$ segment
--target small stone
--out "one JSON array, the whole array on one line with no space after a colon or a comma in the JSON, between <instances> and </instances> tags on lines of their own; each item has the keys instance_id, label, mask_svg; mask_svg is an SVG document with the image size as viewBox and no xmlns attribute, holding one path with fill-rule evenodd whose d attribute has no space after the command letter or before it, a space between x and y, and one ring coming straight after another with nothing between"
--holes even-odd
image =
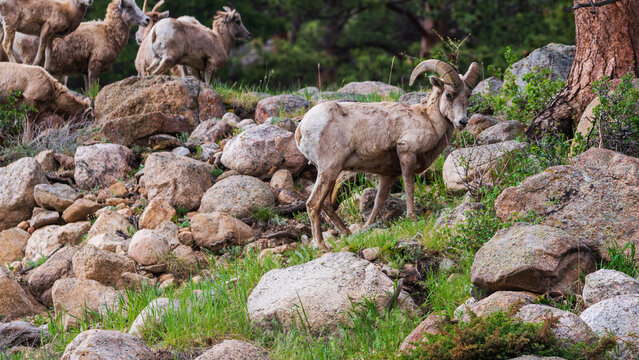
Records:
<instances>
[{"instance_id":1,"label":"small stone","mask_svg":"<svg viewBox=\"0 0 639 360\"><path fill-rule=\"evenodd\" d=\"M111 196L118 198L125 198L128 193L129 192L125 185L121 182L116 182L108 188L108 191Z\"/></svg>"},{"instance_id":2,"label":"small stone","mask_svg":"<svg viewBox=\"0 0 639 360\"><path fill-rule=\"evenodd\" d=\"M43 150L35 156L36 161L41 165L43 171L48 172L52 172L58 170L58 164L55 157L55 152L51 150Z\"/></svg>"},{"instance_id":3,"label":"small stone","mask_svg":"<svg viewBox=\"0 0 639 360\"><path fill-rule=\"evenodd\" d=\"M49 225L57 224L60 218L58 211L44 211L33 217L30 221L30 226L36 229Z\"/></svg>"},{"instance_id":4,"label":"small stone","mask_svg":"<svg viewBox=\"0 0 639 360\"><path fill-rule=\"evenodd\" d=\"M188 148L181 146L172 150L171 153L177 156L188 156L191 154Z\"/></svg>"},{"instance_id":5,"label":"small stone","mask_svg":"<svg viewBox=\"0 0 639 360\"><path fill-rule=\"evenodd\" d=\"M46 184L39 184L34 187L34 197L38 205L44 208L61 212L62 212L75 202L82 195L76 191L71 187L65 184L56 183L52 185Z\"/></svg>"},{"instance_id":6,"label":"small stone","mask_svg":"<svg viewBox=\"0 0 639 360\"><path fill-rule=\"evenodd\" d=\"M274 190L281 189L286 189L292 191L296 190L295 189L292 175L290 171L286 169L280 169L274 173L270 181L270 185Z\"/></svg>"},{"instance_id":7,"label":"small stone","mask_svg":"<svg viewBox=\"0 0 639 360\"><path fill-rule=\"evenodd\" d=\"M141 338L124 333L111 330L102 330L94 329L85 331L76 336L74 340L67 346L60 360L144 360L153 360L155 357L153 353L147 346Z\"/></svg>"},{"instance_id":8,"label":"small stone","mask_svg":"<svg viewBox=\"0 0 639 360\"><path fill-rule=\"evenodd\" d=\"M372 262L379 258L379 257L381 253L381 248L377 247L373 248L367 248L363 250L362 251L362 256L364 259Z\"/></svg>"},{"instance_id":9,"label":"small stone","mask_svg":"<svg viewBox=\"0 0 639 360\"><path fill-rule=\"evenodd\" d=\"M85 221L98 210L102 208L102 206L96 202L86 198L82 198L77 200L63 212L62 217L65 222L70 223L81 221Z\"/></svg>"},{"instance_id":10,"label":"small stone","mask_svg":"<svg viewBox=\"0 0 639 360\"><path fill-rule=\"evenodd\" d=\"M159 225L164 221L171 221L177 214L176 210L167 202L160 198L156 198L149 203L140 217L139 224L141 228L149 229L153 229Z\"/></svg>"},{"instance_id":11,"label":"small stone","mask_svg":"<svg viewBox=\"0 0 639 360\"><path fill-rule=\"evenodd\" d=\"M618 271L606 269L602 269L586 275L583 293L583 299L587 306L590 306L607 299L622 295L639 295L639 281L625 274Z\"/></svg>"},{"instance_id":12,"label":"small stone","mask_svg":"<svg viewBox=\"0 0 639 360\"><path fill-rule=\"evenodd\" d=\"M0 267L8 263L22 259L24 256L24 250L30 236L28 232L19 228L13 228L0 232Z\"/></svg>"}]
</instances>

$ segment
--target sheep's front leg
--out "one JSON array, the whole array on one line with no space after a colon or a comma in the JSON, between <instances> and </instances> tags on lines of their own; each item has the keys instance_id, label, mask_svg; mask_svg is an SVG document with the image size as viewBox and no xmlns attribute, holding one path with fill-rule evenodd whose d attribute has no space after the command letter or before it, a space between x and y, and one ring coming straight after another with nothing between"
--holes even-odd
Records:
<instances>
[{"instance_id":1,"label":"sheep's front leg","mask_svg":"<svg viewBox=\"0 0 639 360\"><path fill-rule=\"evenodd\" d=\"M385 205L388 195L390 188L399 176L390 176L380 175L378 187L373 209L371 214L369 218L366 222L364 226L365 227L371 226L375 221L379 214L381 210Z\"/></svg>"},{"instance_id":2,"label":"sheep's front leg","mask_svg":"<svg viewBox=\"0 0 639 360\"><path fill-rule=\"evenodd\" d=\"M50 47L50 43L51 35L49 32L49 25L46 21L42 26L40 34L39 45L35 60L34 59L33 65L43 66L44 62L45 52L47 47Z\"/></svg>"},{"instance_id":3,"label":"sheep's front leg","mask_svg":"<svg viewBox=\"0 0 639 360\"><path fill-rule=\"evenodd\" d=\"M403 145L398 146L398 147L398 154L405 187L407 206L407 212L406 217L413 220L416 220L414 205L414 195L415 173L414 171L416 162L416 155L405 149Z\"/></svg>"}]
</instances>

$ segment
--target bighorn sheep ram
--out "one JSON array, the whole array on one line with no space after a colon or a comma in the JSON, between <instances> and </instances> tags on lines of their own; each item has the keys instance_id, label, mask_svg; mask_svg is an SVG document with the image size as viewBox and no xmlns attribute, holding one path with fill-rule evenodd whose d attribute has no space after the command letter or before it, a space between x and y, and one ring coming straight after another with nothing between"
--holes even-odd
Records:
<instances>
[{"instance_id":1,"label":"bighorn sheep ram","mask_svg":"<svg viewBox=\"0 0 639 360\"><path fill-rule=\"evenodd\" d=\"M295 136L298 148L318 170L318 177L307 203L308 214L311 222L312 235L318 246L326 249L322 236L320 210L324 211L341 233L349 234L348 230L333 208L327 198L342 170L370 172L380 175L376 198L372 213L365 226L371 225L384 205L390 188L399 176L403 177L407 201L407 217L415 219L414 200L414 175L427 169L448 144L454 128L462 129L468 124L467 111L468 100L479 79L479 66L474 62L462 78L453 67L439 60L428 60L421 63L413 70L410 81L411 86L417 78L426 72L433 71L442 77L430 77L433 88L429 96L421 103L410 107L396 103L387 102L377 103L349 103L327 102L313 107L304 117L296 131Z\"/></svg>"},{"instance_id":2,"label":"bighorn sheep ram","mask_svg":"<svg viewBox=\"0 0 639 360\"><path fill-rule=\"evenodd\" d=\"M3 48L11 62L17 62L13 53L13 43L16 32L39 36L38 50L33 65L43 65L45 61L45 49L49 47L54 36L64 36L74 31L80 24L93 0L0 0L0 20L4 31Z\"/></svg>"},{"instance_id":3,"label":"bighorn sheep ram","mask_svg":"<svg viewBox=\"0 0 639 360\"><path fill-rule=\"evenodd\" d=\"M146 70L154 75L167 74L170 69L176 65L184 65L195 70L194 75L202 80L199 71L204 72L204 80L210 82L215 72L227 62L230 49L236 39L249 40L252 36L242 23L240 13L225 6L223 11L218 11L211 30L204 26L187 23L176 19L164 19L157 23L150 32L153 61Z\"/></svg>"},{"instance_id":4,"label":"bighorn sheep ram","mask_svg":"<svg viewBox=\"0 0 639 360\"><path fill-rule=\"evenodd\" d=\"M149 24L150 18L140 10L133 0L112 0L107 8L105 20L101 21L92 21L82 23L77 30L65 37L54 39L51 46L47 51L47 61L44 68L57 79L72 75L83 75L85 80L85 90L90 89L96 81L99 75L109 70L116 60L128 41L131 26L136 25L143 26ZM25 64L34 56L33 37L27 36L17 36L15 48Z\"/></svg>"},{"instance_id":5,"label":"bighorn sheep ram","mask_svg":"<svg viewBox=\"0 0 639 360\"><path fill-rule=\"evenodd\" d=\"M60 83L42 68L38 66L27 65L14 63L3 63L0 67L0 94L5 95L9 92L16 90L20 91L22 97L24 102L34 107L41 112L53 112L65 116L87 115L91 110L91 102L89 98L80 95L71 91L65 86Z\"/></svg>"}]
</instances>

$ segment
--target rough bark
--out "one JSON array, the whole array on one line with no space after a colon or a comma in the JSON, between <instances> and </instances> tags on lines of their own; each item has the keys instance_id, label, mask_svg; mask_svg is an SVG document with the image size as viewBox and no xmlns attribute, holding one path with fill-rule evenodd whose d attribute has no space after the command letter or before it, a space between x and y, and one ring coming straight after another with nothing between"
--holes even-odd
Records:
<instances>
[{"instance_id":1,"label":"rough bark","mask_svg":"<svg viewBox=\"0 0 639 360\"><path fill-rule=\"evenodd\" d=\"M639 0L622 0L613 3L595 7L594 12L592 7L580 7L575 10L576 36L576 50L575 59L565 87L550 104L532 123L527 130L528 136L535 138L539 137L548 132L557 132L572 136L574 120L579 118L587 106L594 97L591 87L592 82L599 80L605 76L615 79L620 77L630 71L639 75ZM574 0L574 7L590 2L587 0Z\"/></svg>"}]
</instances>

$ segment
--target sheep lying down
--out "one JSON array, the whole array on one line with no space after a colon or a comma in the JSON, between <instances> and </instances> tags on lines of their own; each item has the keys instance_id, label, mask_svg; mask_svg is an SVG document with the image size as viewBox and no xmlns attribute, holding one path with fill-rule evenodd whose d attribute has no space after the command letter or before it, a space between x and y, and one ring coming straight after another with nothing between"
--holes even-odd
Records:
<instances>
[{"instance_id":1,"label":"sheep lying down","mask_svg":"<svg viewBox=\"0 0 639 360\"><path fill-rule=\"evenodd\" d=\"M9 93L17 89L21 94L22 101L27 104L32 106L42 113L49 112L55 113L63 117L84 116L88 115L92 111L90 99L86 97L69 90L68 88L60 83L42 68L37 66L14 63L1 63L0 68L0 102Z\"/></svg>"}]
</instances>

